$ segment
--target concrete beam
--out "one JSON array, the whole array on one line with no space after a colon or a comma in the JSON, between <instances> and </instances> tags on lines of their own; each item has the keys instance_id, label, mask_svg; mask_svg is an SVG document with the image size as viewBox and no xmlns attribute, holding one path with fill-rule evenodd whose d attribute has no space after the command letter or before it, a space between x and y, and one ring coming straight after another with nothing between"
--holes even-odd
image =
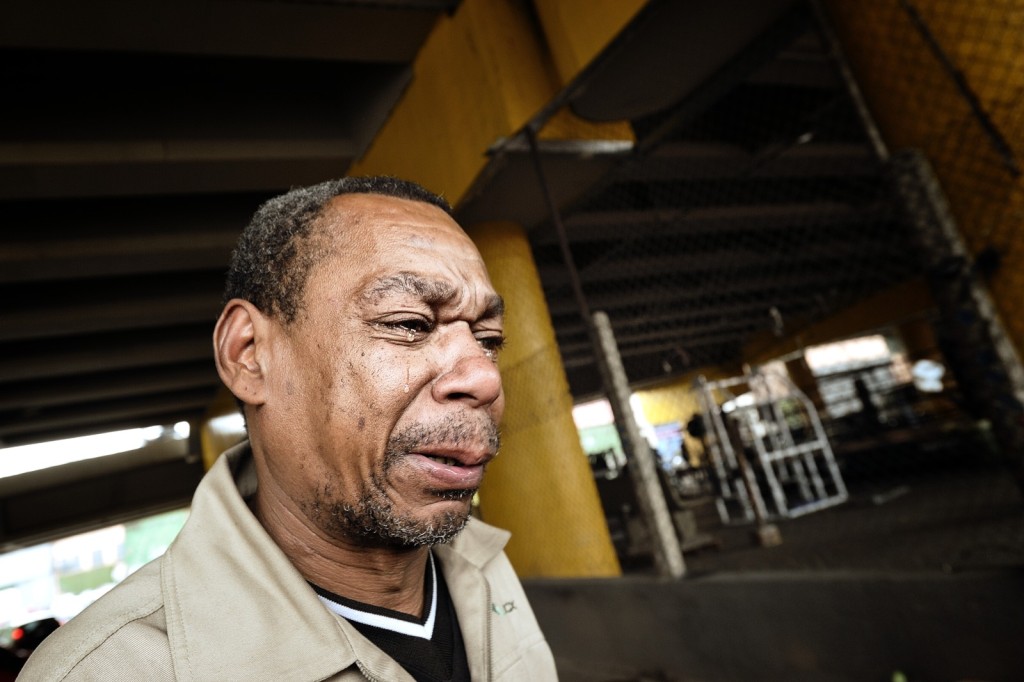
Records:
<instances>
[{"instance_id":1,"label":"concrete beam","mask_svg":"<svg viewBox=\"0 0 1024 682\"><path fill-rule=\"evenodd\" d=\"M55 432L71 427L88 426L111 421L134 419L176 412L187 412L203 410L211 401L216 392L215 386L140 397L133 397L81 405L70 405L27 411L18 410L0 414L0 440L32 433ZM150 424L159 423L151 420Z\"/></svg>"},{"instance_id":2,"label":"concrete beam","mask_svg":"<svg viewBox=\"0 0 1024 682\"><path fill-rule=\"evenodd\" d=\"M130 291L122 299L79 301L21 309L0 315L0 341L6 341L63 336L111 331L158 327L207 322L211 330L219 312L221 296L218 287L213 287L209 291L154 294L148 292Z\"/></svg>"},{"instance_id":3,"label":"concrete beam","mask_svg":"<svg viewBox=\"0 0 1024 682\"><path fill-rule=\"evenodd\" d=\"M784 297L768 297L738 301L725 301L712 307L696 306L687 307L684 302L674 305L663 302L649 307L649 313L632 306L610 313L617 334L628 335L631 329L643 329L655 326L669 326L689 331L699 325L716 322L726 324L730 319L739 318L749 319L754 316L769 316L768 309L772 304L781 310L803 308L813 303L813 291L799 291L787 292ZM578 317L565 315L552 320L559 336L563 341L573 336L584 338L587 331Z\"/></svg>"},{"instance_id":4,"label":"concrete beam","mask_svg":"<svg viewBox=\"0 0 1024 682\"><path fill-rule=\"evenodd\" d=\"M155 273L169 273L209 269L223 272L244 224L241 219L237 224L220 227L210 226L206 229L185 226L179 231L169 234L143 228L134 234L111 236L53 237L7 241L0 255L0 284L34 282ZM36 226L26 226L28 232Z\"/></svg>"},{"instance_id":5,"label":"concrete beam","mask_svg":"<svg viewBox=\"0 0 1024 682\"><path fill-rule=\"evenodd\" d=\"M121 332L104 335L93 335L81 337L68 337L59 341L39 342L15 342L0 346L0 383L148 366L156 364L171 364L212 359L211 325L204 325L142 331L127 335Z\"/></svg>"},{"instance_id":6,"label":"concrete beam","mask_svg":"<svg viewBox=\"0 0 1024 682\"><path fill-rule=\"evenodd\" d=\"M654 306L673 306L682 307L691 306L708 309L706 299L712 296L724 306L756 300L763 300L772 291L779 292L807 286L812 295L819 294L824 286L843 286L846 280L836 277L835 273L817 271L806 273L783 273L773 278L760 278L734 279L693 287L659 285L650 287L643 293L643 300ZM587 297L593 308L611 311L634 308L637 297L636 289L625 291L617 290L613 287L602 287L601 291ZM574 301L567 297L551 301L550 311L555 319L566 319L579 314Z\"/></svg>"},{"instance_id":7,"label":"concrete beam","mask_svg":"<svg viewBox=\"0 0 1024 682\"><path fill-rule=\"evenodd\" d=\"M643 163L627 168L626 176L633 181L665 181L699 179L785 178L820 177L835 178L878 175L877 163L869 149L860 144L808 142L764 149L751 153L734 145L718 142L703 142L681 141L659 144L656 152L645 158Z\"/></svg>"},{"instance_id":8,"label":"concrete beam","mask_svg":"<svg viewBox=\"0 0 1024 682\"><path fill-rule=\"evenodd\" d=\"M76 423L57 427L48 427L41 430L27 431L6 436L2 440L3 446L14 446L102 433L127 429L142 428L157 425L172 425L182 421L195 425L201 423L206 413L205 405L203 408L176 408L166 412L150 413L121 417L113 417L106 419L99 417L88 423L80 424Z\"/></svg>"},{"instance_id":9,"label":"concrete beam","mask_svg":"<svg viewBox=\"0 0 1024 682\"><path fill-rule=\"evenodd\" d=\"M371 3L219 2L212 0L181 0L171 3L136 3L113 0L95 0L85 4L71 0L16 0L5 3L4 21L0 23L0 46L40 49L158 52L173 54L253 56L400 63L410 62L440 13L458 4L457 0L383 2L374 7Z\"/></svg>"},{"instance_id":10,"label":"concrete beam","mask_svg":"<svg viewBox=\"0 0 1024 682\"><path fill-rule=\"evenodd\" d=\"M616 251L625 251L629 243L620 249L611 249L603 256L580 270L584 286L621 280L634 280L638 277L714 275L723 280L741 278L745 270L763 272L767 269L774 269L779 274L787 272L811 272L817 269L829 269L838 274L842 270L839 265L852 259L864 258L868 239L865 234L851 232L840 238L817 244L804 242L797 251L783 245L767 251L766 244L749 243L745 244L723 242L712 250L688 250L684 253L669 254L620 256ZM547 287L565 286L569 284L568 272L560 265L541 265L540 269L542 280ZM880 256L882 249L875 247Z\"/></svg>"},{"instance_id":11,"label":"concrete beam","mask_svg":"<svg viewBox=\"0 0 1024 682\"><path fill-rule=\"evenodd\" d=\"M66 482L49 488L0 497L0 551L5 551L109 525L145 515L187 506L203 473L201 462L181 458L127 469L110 474Z\"/></svg>"},{"instance_id":12,"label":"concrete beam","mask_svg":"<svg viewBox=\"0 0 1024 682\"><path fill-rule=\"evenodd\" d=\"M204 361L190 362L153 367L130 368L125 370L11 383L5 384L0 392L0 412L18 409L30 411L59 405L91 403L122 397L132 397L200 388L214 394L220 383L211 358Z\"/></svg>"},{"instance_id":13,"label":"concrete beam","mask_svg":"<svg viewBox=\"0 0 1024 682\"><path fill-rule=\"evenodd\" d=\"M170 163L119 163L115 165L97 164L56 164L0 166L0 199L43 199L47 198L172 195L209 192L283 192L293 185L309 185L343 175L351 160L349 155L328 158Z\"/></svg>"},{"instance_id":14,"label":"concrete beam","mask_svg":"<svg viewBox=\"0 0 1024 682\"><path fill-rule=\"evenodd\" d=\"M705 235L725 236L739 233L786 232L797 226L813 226L816 231L823 232L852 226L877 223L892 220L891 207L883 205L853 207L849 204L833 202L795 202L782 204L734 205L675 209L577 211L567 218L565 224L574 245L605 241L621 241L625 235L636 239L662 235L677 235L681 238L690 238ZM549 231L535 237L534 244L557 244L557 236Z\"/></svg>"},{"instance_id":15,"label":"concrete beam","mask_svg":"<svg viewBox=\"0 0 1024 682\"><path fill-rule=\"evenodd\" d=\"M620 355L624 358L636 358L640 356L656 356L662 353L676 350L681 348L689 353L693 350L712 347L718 347L742 342L744 336L741 330L731 330L718 334L687 339L675 333L667 333L638 345L620 348ZM567 369L572 369L594 364L593 355L580 349L580 354L564 358L564 364ZM657 343L658 338L665 340Z\"/></svg>"}]
</instances>

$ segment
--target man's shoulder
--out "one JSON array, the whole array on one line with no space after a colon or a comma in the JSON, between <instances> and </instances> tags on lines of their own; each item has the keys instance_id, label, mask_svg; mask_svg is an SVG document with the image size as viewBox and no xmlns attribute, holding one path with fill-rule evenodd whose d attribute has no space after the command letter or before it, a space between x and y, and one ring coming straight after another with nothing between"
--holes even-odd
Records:
<instances>
[{"instance_id":1,"label":"man's shoulder","mask_svg":"<svg viewBox=\"0 0 1024 682\"><path fill-rule=\"evenodd\" d=\"M172 665L161 592L160 559L140 569L48 637L30 658L19 680L68 680L109 678L116 669L116 677L127 679L136 674L142 675L138 679L158 679L171 676Z\"/></svg>"}]
</instances>

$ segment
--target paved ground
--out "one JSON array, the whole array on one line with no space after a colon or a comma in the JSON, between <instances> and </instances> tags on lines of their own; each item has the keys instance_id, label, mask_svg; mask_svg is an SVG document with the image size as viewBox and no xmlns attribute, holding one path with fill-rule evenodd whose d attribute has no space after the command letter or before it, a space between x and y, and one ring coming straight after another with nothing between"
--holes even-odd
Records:
<instances>
[{"instance_id":1,"label":"paved ground","mask_svg":"<svg viewBox=\"0 0 1024 682\"><path fill-rule=\"evenodd\" d=\"M753 544L750 527L702 528L718 537L720 547L686 554L687 578L678 582L656 579L650 560L628 563L623 580L556 580L527 582L530 600L553 649L562 679L568 682L744 682L751 680L798 682L890 680L898 675L912 682L932 680L998 682L1022 679L1024 625L1024 499L1010 476L995 468L948 467L925 474L911 471L850 481L852 498L844 505L779 523L784 542L768 549Z\"/></svg>"},{"instance_id":2,"label":"paved ground","mask_svg":"<svg viewBox=\"0 0 1024 682\"><path fill-rule=\"evenodd\" d=\"M723 572L817 570L918 571L958 572L976 569L1024 567L1024 498L1012 478L998 468L968 469L963 467L925 474L919 473L851 484L851 498L847 503L802 517L777 523L783 538L782 545L766 548L755 545L749 526L704 528L719 540L719 547L686 554L687 570L692 576ZM644 572L651 569L641 561L630 570Z\"/></svg>"}]
</instances>

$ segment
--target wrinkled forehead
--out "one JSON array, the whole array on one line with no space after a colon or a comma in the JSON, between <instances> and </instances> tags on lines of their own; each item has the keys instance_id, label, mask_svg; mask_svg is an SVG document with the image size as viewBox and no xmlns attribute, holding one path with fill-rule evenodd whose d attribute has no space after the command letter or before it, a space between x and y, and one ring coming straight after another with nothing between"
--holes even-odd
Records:
<instances>
[{"instance_id":1,"label":"wrinkled forehead","mask_svg":"<svg viewBox=\"0 0 1024 682\"><path fill-rule=\"evenodd\" d=\"M377 195L353 195L336 196L325 209L323 219L333 245L332 250L345 267L359 281L351 283L367 295L373 297L395 289L394 284L400 280L410 284L409 273L415 273L417 282L426 283L437 289L436 296L444 289L446 299L454 294L490 296L494 293L481 256L471 239L449 215L438 207L421 202ZM401 288L415 289L425 285L417 284Z\"/></svg>"},{"instance_id":2,"label":"wrinkled forehead","mask_svg":"<svg viewBox=\"0 0 1024 682\"><path fill-rule=\"evenodd\" d=\"M376 194L346 194L331 199L323 209L320 220L323 227L342 242L360 242L360 246L370 249L394 247L403 244L419 248L453 247L462 246L480 257L473 243L453 218L440 208L423 202Z\"/></svg>"},{"instance_id":3,"label":"wrinkled forehead","mask_svg":"<svg viewBox=\"0 0 1024 682\"><path fill-rule=\"evenodd\" d=\"M340 235L356 235L364 237L385 238L395 231L404 228L413 228L414 236L420 235L416 242L421 244L433 241L432 233L442 233L463 239L472 245L465 232L451 216L432 204L382 195L364 194L348 194L332 198L324 207L319 218L321 225Z\"/></svg>"}]
</instances>

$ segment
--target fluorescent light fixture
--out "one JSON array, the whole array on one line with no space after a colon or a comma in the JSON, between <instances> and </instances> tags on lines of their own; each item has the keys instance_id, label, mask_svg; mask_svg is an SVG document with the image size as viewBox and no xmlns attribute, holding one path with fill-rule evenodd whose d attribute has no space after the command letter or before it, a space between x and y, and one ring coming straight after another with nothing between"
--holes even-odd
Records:
<instances>
[{"instance_id":1,"label":"fluorescent light fixture","mask_svg":"<svg viewBox=\"0 0 1024 682\"><path fill-rule=\"evenodd\" d=\"M187 421L180 421L174 424L173 429L176 436L180 439L188 438L190 434L190 423Z\"/></svg>"},{"instance_id":2,"label":"fluorescent light fixture","mask_svg":"<svg viewBox=\"0 0 1024 682\"><path fill-rule=\"evenodd\" d=\"M0 478L12 476L71 463L120 453L142 448L149 442L163 436L164 427L156 427L137 428L92 435L4 448L0 449ZM174 426L174 431L180 437L187 437L188 427L187 421Z\"/></svg>"}]
</instances>

